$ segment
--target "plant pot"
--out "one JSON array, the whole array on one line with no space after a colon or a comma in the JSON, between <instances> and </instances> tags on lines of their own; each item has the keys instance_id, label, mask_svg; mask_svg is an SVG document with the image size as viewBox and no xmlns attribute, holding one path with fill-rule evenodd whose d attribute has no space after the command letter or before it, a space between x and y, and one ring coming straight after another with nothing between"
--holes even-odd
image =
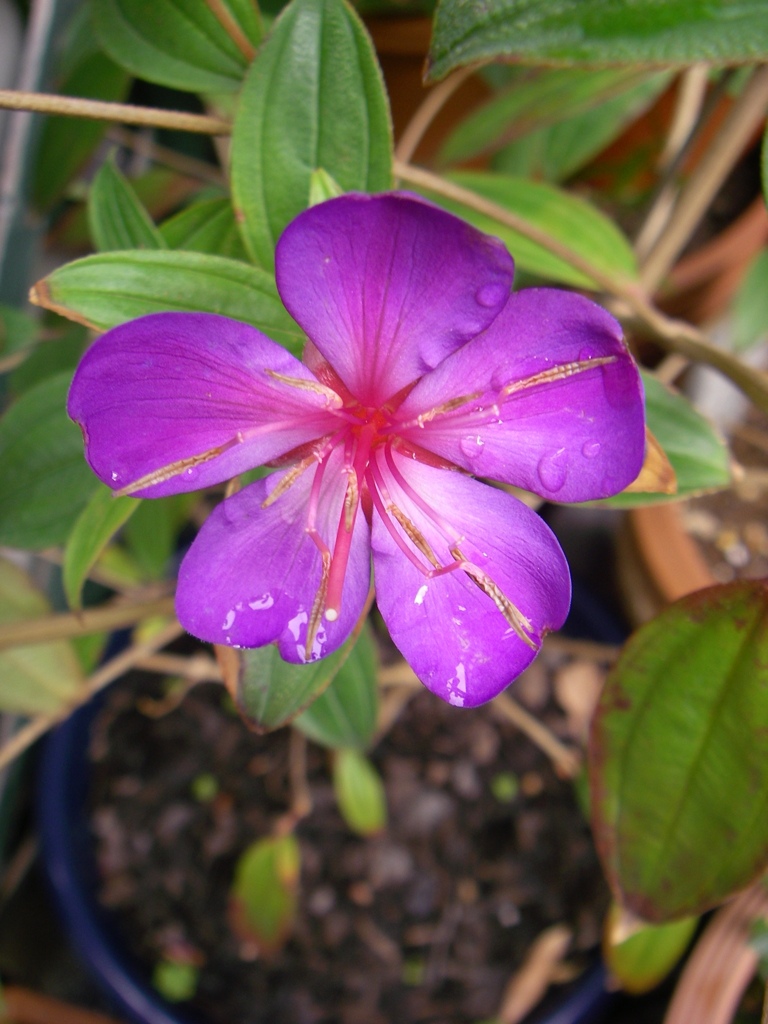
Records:
<instances>
[{"instance_id":1,"label":"plant pot","mask_svg":"<svg viewBox=\"0 0 768 1024\"><path fill-rule=\"evenodd\" d=\"M97 898L97 872L93 840L88 827L86 808L90 766L87 753L92 724L99 711L99 702L94 702L76 713L50 737L45 746L40 770L39 813L42 854L55 896L72 941L82 959L117 1007L138 1024L202 1024L200 1016L194 1016L188 1008L167 1003L153 988L146 969L129 955L117 930L114 915L101 906ZM537 1024L586 1024L597 1019L610 996L606 989L604 967L595 962L563 993L546 1003L538 1015L529 1019ZM478 884L471 877L463 880L465 899L471 902ZM364 887L358 887L356 898L365 903ZM431 798L436 802L437 782L430 789ZM500 818L492 828L506 829ZM397 1014L380 1019L408 1019ZM481 837L471 832L470 845ZM253 964L249 970L261 971L261 964ZM245 1019L233 1018L233 1024L245 1024ZM445 758L446 772L453 762ZM534 856L540 859L543 853L537 848ZM456 715L455 709L446 709L449 715ZM605 631L600 631L597 638L605 638ZM471 1018L459 1016L450 1019L463 1020ZM415 845L427 840L422 836ZM475 712L462 712L467 717ZM443 825L434 825L435 832Z\"/></svg>"}]
</instances>

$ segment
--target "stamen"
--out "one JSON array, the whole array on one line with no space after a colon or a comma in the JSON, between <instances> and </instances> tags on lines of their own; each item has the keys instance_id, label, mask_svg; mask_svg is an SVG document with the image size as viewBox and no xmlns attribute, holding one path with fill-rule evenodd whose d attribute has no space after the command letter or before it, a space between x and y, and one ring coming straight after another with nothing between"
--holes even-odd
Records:
<instances>
[{"instance_id":1,"label":"stamen","mask_svg":"<svg viewBox=\"0 0 768 1024\"><path fill-rule=\"evenodd\" d=\"M311 659L311 654L320 624L325 606L331 567L331 553L326 547L322 553L322 561L321 578L308 621L305 645L305 659L308 663Z\"/></svg>"},{"instance_id":2,"label":"stamen","mask_svg":"<svg viewBox=\"0 0 768 1024\"><path fill-rule=\"evenodd\" d=\"M390 502L386 508L387 513L393 516L414 545L427 559L435 569L439 569L443 568L425 537L423 535L406 515L396 506Z\"/></svg>"},{"instance_id":3,"label":"stamen","mask_svg":"<svg viewBox=\"0 0 768 1024\"><path fill-rule=\"evenodd\" d=\"M342 405L342 400L338 394L331 389L316 381L309 380L288 376L268 368L265 371L267 375L289 386L321 395L327 399L328 403L338 408Z\"/></svg>"},{"instance_id":4,"label":"stamen","mask_svg":"<svg viewBox=\"0 0 768 1024\"><path fill-rule=\"evenodd\" d=\"M408 497L433 522L448 544L457 544L462 542L464 538L458 534L452 526L431 506L418 493L405 478L399 469L395 461L391 443L385 447L385 456L388 467L396 482Z\"/></svg>"},{"instance_id":5,"label":"stamen","mask_svg":"<svg viewBox=\"0 0 768 1024\"><path fill-rule=\"evenodd\" d=\"M421 429L427 423L439 416L452 412L466 404L477 399L482 396L483 391L471 393L463 396L452 399L423 413L419 414L416 418L415 422Z\"/></svg>"},{"instance_id":6,"label":"stamen","mask_svg":"<svg viewBox=\"0 0 768 1024\"><path fill-rule=\"evenodd\" d=\"M300 462L293 466L284 476L262 503L260 508L265 509L271 505L291 487L306 469L316 461L315 455L311 455L306 457Z\"/></svg>"},{"instance_id":7,"label":"stamen","mask_svg":"<svg viewBox=\"0 0 768 1024\"><path fill-rule=\"evenodd\" d=\"M151 472L118 490L113 491L116 497L128 496L155 484L162 483L214 459L223 453L244 441L242 433L238 432L233 438L221 445L202 453L196 454L167 465Z\"/></svg>"},{"instance_id":8,"label":"stamen","mask_svg":"<svg viewBox=\"0 0 768 1024\"><path fill-rule=\"evenodd\" d=\"M524 379L511 382L501 388L499 394L502 399L523 390L565 379L593 368L611 364L617 360L617 356L606 356L592 358L558 365Z\"/></svg>"},{"instance_id":9,"label":"stamen","mask_svg":"<svg viewBox=\"0 0 768 1024\"><path fill-rule=\"evenodd\" d=\"M529 634L533 632L533 627L531 622L509 599L492 579L476 566L464 559L457 547L451 553L461 558L460 566L471 580L491 599L508 623L523 642L532 649L538 651L539 646Z\"/></svg>"}]
</instances>

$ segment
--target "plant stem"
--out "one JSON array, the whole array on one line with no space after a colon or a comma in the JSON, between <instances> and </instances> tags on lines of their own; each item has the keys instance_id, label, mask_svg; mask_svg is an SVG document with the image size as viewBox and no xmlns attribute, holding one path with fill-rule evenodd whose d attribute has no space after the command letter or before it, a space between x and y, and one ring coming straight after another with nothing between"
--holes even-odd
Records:
<instances>
[{"instance_id":1,"label":"plant stem","mask_svg":"<svg viewBox=\"0 0 768 1024\"><path fill-rule=\"evenodd\" d=\"M115 125L108 130L107 138L121 146L158 165L163 166L184 176L216 185L226 186L226 178L222 171L216 166L203 160L183 154L164 146L158 144L144 132L137 132Z\"/></svg>"},{"instance_id":2,"label":"plant stem","mask_svg":"<svg viewBox=\"0 0 768 1024\"><path fill-rule=\"evenodd\" d=\"M143 107L133 105L40 93L9 90L0 90L0 108L30 111L89 119L148 126L211 135L230 135L232 128L231 123L222 119L205 115Z\"/></svg>"},{"instance_id":3,"label":"plant stem","mask_svg":"<svg viewBox=\"0 0 768 1024\"><path fill-rule=\"evenodd\" d=\"M448 100L471 74L477 69L473 67L465 67L454 72L436 86L432 88L411 118L402 135L395 150L395 159L405 163L409 162L427 130L436 116Z\"/></svg>"},{"instance_id":4,"label":"plant stem","mask_svg":"<svg viewBox=\"0 0 768 1024\"><path fill-rule=\"evenodd\" d=\"M222 0L205 0L206 4L244 57L248 62L252 60L256 52L250 41L244 33Z\"/></svg>"},{"instance_id":5,"label":"plant stem","mask_svg":"<svg viewBox=\"0 0 768 1024\"><path fill-rule=\"evenodd\" d=\"M523 732L551 759L556 770L563 778L575 778L580 768L581 760L577 754L562 742L534 716L527 711L516 701L506 693L501 693L492 700L492 706L501 716L509 721Z\"/></svg>"},{"instance_id":6,"label":"plant stem","mask_svg":"<svg viewBox=\"0 0 768 1024\"><path fill-rule=\"evenodd\" d=\"M174 600L171 595L157 599L136 603L117 602L78 613L60 613L40 618L11 622L0 625L0 650L25 645L48 642L105 631L110 631L131 626L144 619L174 614Z\"/></svg>"},{"instance_id":7,"label":"plant stem","mask_svg":"<svg viewBox=\"0 0 768 1024\"><path fill-rule=\"evenodd\" d=\"M768 103L768 64L758 68L726 118L715 142L709 148L681 193L666 227L649 253L642 269L642 281L648 293L655 291L686 244L728 174L742 155L745 147L762 123Z\"/></svg>"},{"instance_id":8,"label":"plant stem","mask_svg":"<svg viewBox=\"0 0 768 1024\"><path fill-rule=\"evenodd\" d=\"M146 641L132 646L103 665L87 679L77 704L65 707L52 714L36 716L23 727L6 743L0 749L0 770L3 769L50 729L64 719L79 706L84 703L107 685L172 641L184 632L178 622L173 622Z\"/></svg>"}]
</instances>

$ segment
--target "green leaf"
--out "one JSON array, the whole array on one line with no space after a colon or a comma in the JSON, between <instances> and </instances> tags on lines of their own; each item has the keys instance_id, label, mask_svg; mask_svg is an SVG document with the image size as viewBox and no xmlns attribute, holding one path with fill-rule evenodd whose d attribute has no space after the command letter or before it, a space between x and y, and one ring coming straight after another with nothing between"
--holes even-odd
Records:
<instances>
[{"instance_id":1,"label":"green leaf","mask_svg":"<svg viewBox=\"0 0 768 1024\"><path fill-rule=\"evenodd\" d=\"M22 311L5 304L0 304L0 354L5 355L19 352L32 346L37 341L38 326L33 318Z\"/></svg>"},{"instance_id":2,"label":"green leaf","mask_svg":"<svg viewBox=\"0 0 768 1024\"><path fill-rule=\"evenodd\" d=\"M733 303L733 345L736 351L743 351L766 339L768 335L768 249L763 249L752 262L740 286Z\"/></svg>"},{"instance_id":3,"label":"green leaf","mask_svg":"<svg viewBox=\"0 0 768 1024\"><path fill-rule=\"evenodd\" d=\"M657 923L697 914L729 897L763 873L768 865L768 591L763 581L745 581L699 591L673 604L631 637L603 689L594 720L589 752L593 829L608 879L623 904L645 920Z\"/></svg>"},{"instance_id":4,"label":"green leaf","mask_svg":"<svg viewBox=\"0 0 768 1024\"><path fill-rule=\"evenodd\" d=\"M344 0L294 0L279 17L245 79L233 131L232 148L232 181L233 199L246 247L259 265L272 267L276 240L289 222L309 205L311 172L322 167L344 190L377 191L391 187L392 139L388 105L381 75L370 40L357 15Z\"/></svg>"},{"instance_id":5,"label":"green leaf","mask_svg":"<svg viewBox=\"0 0 768 1024\"><path fill-rule=\"evenodd\" d=\"M222 314L254 325L274 340L299 354L304 337L281 303L271 274L231 259L190 252L136 250L90 256L62 266L33 287L31 298L35 303L101 331L142 315L163 310L203 311Z\"/></svg>"},{"instance_id":6,"label":"green leaf","mask_svg":"<svg viewBox=\"0 0 768 1024\"><path fill-rule=\"evenodd\" d=\"M380 832L386 827L387 819L386 797L382 780L372 763L358 750L350 748L341 748L335 752L333 764L333 782L339 809L347 825L355 832L364 836L371 836Z\"/></svg>"},{"instance_id":7,"label":"green leaf","mask_svg":"<svg viewBox=\"0 0 768 1024\"><path fill-rule=\"evenodd\" d=\"M569 177L578 171L615 140L628 125L641 115L670 82L670 76L667 72L647 76L638 84L604 101L597 108L572 117L567 120L532 131L508 145L494 157L493 166L498 172L555 182Z\"/></svg>"},{"instance_id":8,"label":"green leaf","mask_svg":"<svg viewBox=\"0 0 768 1024\"><path fill-rule=\"evenodd\" d=\"M223 665L225 682L241 714L252 728L263 733L282 727L292 720L323 692L333 679L353 650L357 638L353 635L343 646L327 657L304 665L289 663L283 660L274 644L254 649L237 650L230 648L218 648L219 658Z\"/></svg>"},{"instance_id":9,"label":"green leaf","mask_svg":"<svg viewBox=\"0 0 768 1024\"><path fill-rule=\"evenodd\" d=\"M95 0L94 17L96 32L103 47L117 62L134 74L151 82L197 93L217 93L237 90L255 49L260 43L262 32L257 7L249 0L224 0L219 4L202 3L198 0Z\"/></svg>"},{"instance_id":10,"label":"green leaf","mask_svg":"<svg viewBox=\"0 0 768 1024\"><path fill-rule=\"evenodd\" d=\"M310 180L310 185L309 206L313 206L333 198L338 197L343 194L343 190L335 180L322 168L318 168L311 173Z\"/></svg>"},{"instance_id":11,"label":"green leaf","mask_svg":"<svg viewBox=\"0 0 768 1024\"><path fill-rule=\"evenodd\" d=\"M49 377L67 371L71 377L88 343L88 334L83 326L63 321L59 317L47 316L39 327L38 342L18 367L9 376L9 392L15 396L22 394Z\"/></svg>"},{"instance_id":12,"label":"green leaf","mask_svg":"<svg viewBox=\"0 0 768 1024\"><path fill-rule=\"evenodd\" d=\"M370 627L365 626L349 656L325 691L292 723L314 741L330 748L341 747L366 747L373 738L378 710L377 669L377 651Z\"/></svg>"},{"instance_id":13,"label":"green leaf","mask_svg":"<svg viewBox=\"0 0 768 1024\"><path fill-rule=\"evenodd\" d=\"M508 86L471 111L448 137L441 147L438 160L442 164L461 162L485 153L496 151L512 139L527 135L533 130L571 119L589 112L606 100L622 93L648 76L633 69L621 68L594 71L581 69L542 69L532 73L519 68Z\"/></svg>"},{"instance_id":14,"label":"green leaf","mask_svg":"<svg viewBox=\"0 0 768 1024\"><path fill-rule=\"evenodd\" d=\"M247 262L248 257L236 224L231 203L228 197L213 197L194 202L160 225L159 230L169 248L213 254Z\"/></svg>"},{"instance_id":15,"label":"green leaf","mask_svg":"<svg viewBox=\"0 0 768 1024\"><path fill-rule=\"evenodd\" d=\"M765 60L768 55L768 27L763 0L709 0L705 4L698 0L623 0L478 0L439 0L428 61L428 80L439 79L455 68L472 62L514 57L515 61L567 65L649 65L657 67L678 67L700 62L723 64Z\"/></svg>"},{"instance_id":16,"label":"green leaf","mask_svg":"<svg viewBox=\"0 0 768 1024\"><path fill-rule=\"evenodd\" d=\"M710 422L693 407L685 396L663 384L650 373L642 372L646 397L646 417L648 425L665 452L677 476L677 492L673 495L653 493L625 493L593 504L619 508L626 508L677 500L707 491L717 490L729 486L731 481L729 449L726 442Z\"/></svg>"},{"instance_id":17,"label":"green leaf","mask_svg":"<svg viewBox=\"0 0 768 1024\"><path fill-rule=\"evenodd\" d=\"M296 915L301 858L299 845L294 835L288 835L261 839L252 844L240 857L236 867L234 883L230 895L230 920L234 930L241 940L256 947L254 952L267 956L278 951L290 935Z\"/></svg>"},{"instance_id":18,"label":"green leaf","mask_svg":"<svg viewBox=\"0 0 768 1024\"><path fill-rule=\"evenodd\" d=\"M108 487L100 485L79 516L67 542L64 555L63 576L64 590L71 609L78 610L82 607L81 592L85 579L102 551L120 528L140 505L140 500L126 497L116 498Z\"/></svg>"},{"instance_id":19,"label":"green leaf","mask_svg":"<svg viewBox=\"0 0 768 1024\"><path fill-rule=\"evenodd\" d=\"M625 913L614 903L607 916L603 951L604 958L612 977L619 981L623 989L633 994L640 994L650 990L660 983L676 965L689 945L698 924L698 916L688 917L667 924L653 925L634 919L627 930L624 924Z\"/></svg>"},{"instance_id":20,"label":"green leaf","mask_svg":"<svg viewBox=\"0 0 768 1024\"><path fill-rule=\"evenodd\" d=\"M83 166L106 132L108 125L99 121L61 117L49 117L45 121L42 131L39 150L36 158L32 189L33 201L38 208L47 209L58 200L71 180ZM128 92L129 76L101 52L91 52L84 55L73 71L59 84L59 92L63 95L110 101L122 101Z\"/></svg>"},{"instance_id":21,"label":"green leaf","mask_svg":"<svg viewBox=\"0 0 768 1024\"><path fill-rule=\"evenodd\" d=\"M84 681L78 661L70 644L63 641L49 643L19 646L0 651L0 710L27 715L56 713L68 705L76 703L83 694ZM19 621L42 618L51 612L46 599L32 584L24 572L7 561L0 559L0 624L7 625Z\"/></svg>"},{"instance_id":22,"label":"green leaf","mask_svg":"<svg viewBox=\"0 0 768 1024\"><path fill-rule=\"evenodd\" d=\"M70 377L68 373L50 377L27 392L5 413L0 422L0 544L22 548L39 549L63 543L78 516L97 487L97 482L83 456L83 444L79 429L66 415L66 399Z\"/></svg>"},{"instance_id":23,"label":"green leaf","mask_svg":"<svg viewBox=\"0 0 768 1024\"><path fill-rule=\"evenodd\" d=\"M637 279L637 266L630 244L616 226L604 215L584 200L551 185L495 173L465 171L446 175L448 180L512 212L588 261L598 270L625 282ZM484 232L498 236L511 252L518 268L541 277L578 287L595 287L595 282L547 249L485 214L479 213L469 206L433 193L424 192L432 201L457 214Z\"/></svg>"},{"instance_id":24,"label":"green leaf","mask_svg":"<svg viewBox=\"0 0 768 1024\"><path fill-rule=\"evenodd\" d=\"M156 227L128 181L117 168L113 158L104 163L93 180L88 198L88 218L92 239L98 251L105 252L115 250L144 249L161 249L166 247L165 240Z\"/></svg>"},{"instance_id":25,"label":"green leaf","mask_svg":"<svg viewBox=\"0 0 768 1024\"><path fill-rule=\"evenodd\" d=\"M127 522L124 532L124 541L142 574L151 579L161 579L168 571L170 561L177 547L179 533L191 507L199 499L195 493L169 496L142 502Z\"/></svg>"}]
</instances>

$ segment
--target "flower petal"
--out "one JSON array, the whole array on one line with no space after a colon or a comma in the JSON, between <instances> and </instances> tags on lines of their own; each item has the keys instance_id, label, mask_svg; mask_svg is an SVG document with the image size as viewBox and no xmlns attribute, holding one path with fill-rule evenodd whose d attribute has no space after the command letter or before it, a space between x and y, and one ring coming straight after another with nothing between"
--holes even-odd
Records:
<instances>
[{"instance_id":1,"label":"flower petal","mask_svg":"<svg viewBox=\"0 0 768 1024\"><path fill-rule=\"evenodd\" d=\"M400 538L419 536L443 565L451 564L457 549L474 567L474 579L462 568L428 578L403 553L379 515L373 517L372 544L378 606L393 639L422 682L436 695L453 704L469 707L491 700L532 662L545 632L561 627L570 604L570 578L566 560L554 535L538 516L515 498L458 473L427 466L394 454L388 466L379 454L377 465L391 501L409 521ZM505 601L517 610L530 644L523 639L502 609ZM417 495L428 496L430 513Z\"/></svg>"},{"instance_id":2,"label":"flower petal","mask_svg":"<svg viewBox=\"0 0 768 1024\"><path fill-rule=\"evenodd\" d=\"M370 585L370 548L368 524L362 514L356 518L339 616L333 623L321 618L308 659L305 655L308 626L321 583L322 561L318 548L306 531L310 493L316 469L310 467L283 493L266 508L262 505L292 470L278 472L252 484L219 504L205 523L185 557L179 573L176 606L180 622L192 634L206 641L241 647L257 647L276 641L284 660L299 663L328 655L348 638L363 610ZM342 452L331 453L323 477L316 527L330 547L333 543L342 508L346 484Z\"/></svg>"},{"instance_id":3,"label":"flower petal","mask_svg":"<svg viewBox=\"0 0 768 1024\"><path fill-rule=\"evenodd\" d=\"M171 465L175 469L131 493L152 497L192 490L218 483L279 456L333 429L334 423L328 407L335 399L296 358L251 326L212 314L158 313L121 325L100 337L85 354L74 377L68 401L68 414L82 426L87 458L95 473L114 490L130 486ZM294 379L294 385L274 377L273 373Z\"/></svg>"},{"instance_id":4,"label":"flower petal","mask_svg":"<svg viewBox=\"0 0 768 1024\"><path fill-rule=\"evenodd\" d=\"M509 296L513 270L512 260L500 241L479 233L464 222L412 195L396 194L374 196L351 194L318 205L301 214L285 229L276 251L277 286L285 305L356 399L364 404L378 406L492 323Z\"/></svg>"},{"instance_id":5,"label":"flower petal","mask_svg":"<svg viewBox=\"0 0 768 1024\"><path fill-rule=\"evenodd\" d=\"M645 442L642 384L636 367L623 342L620 325L605 310L578 294L552 289L528 289L515 294L487 332L457 352L419 382L398 410L398 417L411 423L400 432L412 443L437 454L479 476L515 484L550 499L566 502L591 500L615 494L634 480L642 466ZM457 408L455 400L468 395L468 401Z\"/></svg>"}]
</instances>

